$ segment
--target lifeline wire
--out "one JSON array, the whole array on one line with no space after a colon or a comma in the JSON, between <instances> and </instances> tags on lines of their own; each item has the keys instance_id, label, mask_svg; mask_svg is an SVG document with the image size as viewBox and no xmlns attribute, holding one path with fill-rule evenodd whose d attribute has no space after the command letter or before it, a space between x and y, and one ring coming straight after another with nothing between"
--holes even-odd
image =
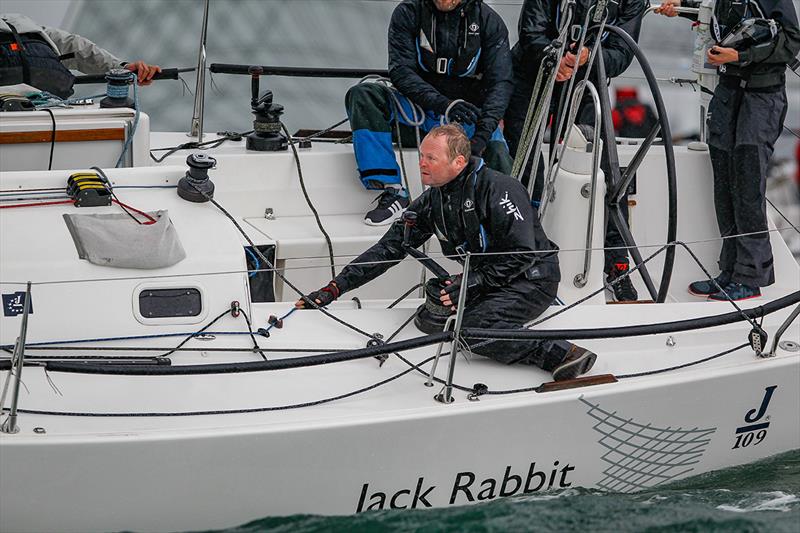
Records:
<instances>
[{"instance_id":1,"label":"lifeline wire","mask_svg":"<svg viewBox=\"0 0 800 533\"><path fill-rule=\"evenodd\" d=\"M301 403L279 406L224 410L214 410L179 412L122 413L99 413L77 412L61 412L37 410L18 409L18 413L60 416L103 417L148 417L161 416L165 417L210 415L251 413L288 410L319 405L351 397L379 388L408 374L431 361L433 357L429 358L414 366L383 380L356 390L331 397Z\"/></svg>"},{"instance_id":2,"label":"lifeline wire","mask_svg":"<svg viewBox=\"0 0 800 533\"><path fill-rule=\"evenodd\" d=\"M108 278L91 278L35 282L31 284L37 286L119 281L167 279L249 273L255 270L231 270L227 271L201 272L192 273L142 276L128 276ZM792 225L791 227L778 228L705 239L699 239L691 241L683 241L688 245L712 243L745 236L759 235L792 230L799 231L797 227ZM523 255L550 254L553 250L530 250L528 251L493 252L477 252L472 256L497 256L514 254ZM628 246L618 246L616 247L562 248L558 252L580 252L600 250L626 250ZM398 264L404 260L384 260L380 261L338 263L334 266L361 265L370 265L390 263ZM319 266L295 266L282 268L281 271L315 269ZM661 248L670 245L660 244L644 244L637 247L641 249ZM430 253L430 258L438 258L453 259L458 256L450 256L440 253ZM26 285L25 281L6 281L0 280L0 285ZM279 270L272 265L267 268L261 268L257 272L275 272ZM312 259L327 258L327 256L304 256L295 259ZM23 207L18 205L6 206L0 205L0 209L7 207ZM356 257L351 254L344 254L338 257ZM175 186L164 186L164 188L175 188ZM42 204L31 204L31 206L46 205ZM129 188L124 185L117 188Z\"/></svg>"}]
</instances>

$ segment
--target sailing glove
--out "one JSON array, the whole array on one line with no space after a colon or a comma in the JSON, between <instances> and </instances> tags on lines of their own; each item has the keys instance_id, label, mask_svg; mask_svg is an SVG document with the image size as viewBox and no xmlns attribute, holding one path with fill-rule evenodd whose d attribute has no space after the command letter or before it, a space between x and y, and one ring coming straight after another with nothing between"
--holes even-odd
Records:
<instances>
[{"instance_id":1,"label":"sailing glove","mask_svg":"<svg viewBox=\"0 0 800 533\"><path fill-rule=\"evenodd\" d=\"M451 107L447 118L451 122L457 122L461 124L476 124L480 112L480 108L466 101L459 101Z\"/></svg>"},{"instance_id":2,"label":"sailing glove","mask_svg":"<svg viewBox=\"0 0 800 533\"><path fill-rule=\"evenodd\" d=\"M481 293L483 286L483 276L478 272L473 271L469 273L464 287L467 291L465 301L466 303ZM454 307L457 305L460 290L464 282L462 273L448 278L451 282L442 289L441 296L449 295Z\"/></svg>"},{"instance_id":3,"label":"sailing glove","mask_svg":"<svg viewBox=\"0 0 800 533\"><path fill-rule=\"evenodd\" d=\"M471 151L472 155L477 157L481 157L487 145L487 141L476 133L470 141L471 147Z\"/></svg>"},{"instance_id":4,"label":"sailing glove","mask_svg":"<svg viewBox=\"0 0 800 533\"><path fill-rule=\"evenodd\" d=\"M338 298L341 293L338 287L333 280L329 284L319 290L310 293L299 300L295 305L299 308L312 308L314 307L307 302L309 300L317 304L317 306L324 307L328 305Z\"/></svg>"}]
</instances>

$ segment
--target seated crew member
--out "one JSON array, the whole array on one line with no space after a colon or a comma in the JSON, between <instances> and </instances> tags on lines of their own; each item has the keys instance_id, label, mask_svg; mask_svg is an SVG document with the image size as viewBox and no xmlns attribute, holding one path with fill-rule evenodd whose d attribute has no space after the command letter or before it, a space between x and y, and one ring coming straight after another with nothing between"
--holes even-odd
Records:
<instances>
[{"instance_id":1,"label":"seated crew member","mask_svg":"<svg viewBox=\"0 0 800 533\"><path fill-rule=\"evenodd\" d=\"M162 70L159 66L146 64L142 61L124 62L85 38L60 29L40 26L29 18L18 14L1 14L0 19L0 86L12 85L24 83L62 98L67 98L73 94L74 77L69 68L88 74L103 74L114 68L123 68L136 73L140 85L149 85L154 75Z\"/></svg>"},{"instance_id":2,"label":"seated crew member","mask_svg":"<svg viewBox=\"0 0 800 533\"><path fill-rule=\"evenodd\" d=\"M545 311L555 299L560 275L556 246L548 240L528 199L527 191L517 180L488 168L480 158L471 156L469 140L458 124L433 128L422 142L420 149L420 171L423 184L431 186L408 207L417 214L417 222L410 235L409 244L418 248L434 234L439 240L446 255L455 256L460 249L497 254L472 257L466 281L461 274L450 277L440 295L441 304L454 310L462 283L467 291L462 326L467 327L506 329L519 328ZM532 364L552 373L555 380L571 379L588 371L597 359L594 353L565 341L502 340L489 342L470 341L470 351L507 364L519 363ZM307 306L305 299L313 300L317 305L327 305L343 293L361 286L382 274L407 255L403 246L404 224L397 220L378 242L357 258L325 287L298 301L296 307Z\"/></svg>"},{"instance_id":3,"label":"seated crew member","mask_svg":"<svg viewBox=\"0 0 800 533\"><path fill-rule=\"evenodd\" d=\"M707 139L714 177L714 203L719 229L723 239L719 262L721 273L713 280L702 280L689 284L689 293L713 300L740 300L761 296L760 288L774 283L774 266L766 215L766 187L767 167L776 141L781 133L787 110L787 98L785 92L785 68L800 50L800 30L796 11L790 0L750 0L746 2L717 0L714 11L718 33L714 37L718 44L733 35L740 23L756 18L769 19L774 23L764 22L766 30L763 38L747 39L734 45L711 47L706 56L707 62L718 67L719 81L709 106ZM666 0L656 11L666 16L676 16L675 6L697 7L698 3L687 0Z\"/></svg>"},{"instance_id":4,"label":"seated crew member","mask_svg":"<svg viewBox=\"0 0 800 533\"><path fill-rule=\"evenodd\" d=\"M516 155L535 82L540 69L544 50L558 37L562 0L524 0L518 23L519 40L512 50L514 70L514 90L505 117L505 133L512 156ZM623 238L613 222L607 219L605 239L605 271L609 284L624 275L629 267L628 255ZM591 42L587 39L586 45L578 55L574 49L575 43L567 50L557 66L555 93L551 101L550 113L555 113L561 90L565 90L570 79L574 74L581 80L585 75L585 69L581 69L589 58ZM644 0L621 0L617 2L609 2L607 24L622 28L637 42L642 18L647 6ZM606 77L611 78L621 75L631 64L634 54L620 36L609 32L603 37L602 48ZM612 287L616 301L634 301L638 299L638 295L628 275L617 281ZM587 89L576 118L576 123L593 125L594 109L590 95ZM588 9L596 4L593 0L578 0L572 26L580 28L583 24ZM540 158L533 195L535 201L541 197L543 185L544 161ZM600 163L607 179L610 175L607 158L604 153ZM620 201L623 215L628 219L627 194ZM606 80L599 84L594 73L589 78L597 88L606 86ZM525 173L530 174L531 170L526 168Z\"/></svg>"},{"instance_id":5,"label":"seated crew member","mask_svg":"<svg viewBox=\"0 0 800 533\"><path fill-rule=\"evenodd\" d=\"M346 96L346 106L352 129L355 156L361 180L367 189L384 191L377 199L377 206L365 215L367 225L384 225L392 223L409 204L408 192L404 190L392 145L392 125L395 120L405 127L413 117L412 103L424 111L424 121L420 128L423 133L442 123L446 114L450 121L460 123L471 138L473 155L484 157L493 169L510 171L511 159L498 125L508 103L512 88L512 72L507 29L499 15L480 0L406 0L394 9L388 32L389 73L394 89L373 83L362 83L350 89ZM392 93L404 111L398 113Z\"/></svg>"}]
</instances>

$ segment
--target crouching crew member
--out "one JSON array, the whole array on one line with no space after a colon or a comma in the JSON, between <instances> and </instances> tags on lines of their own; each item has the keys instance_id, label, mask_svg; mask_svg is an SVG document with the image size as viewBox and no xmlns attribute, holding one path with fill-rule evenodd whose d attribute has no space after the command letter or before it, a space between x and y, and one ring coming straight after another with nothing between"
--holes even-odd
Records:
<instances>
[{"instance_id":1,"label":"crouching crew member","mask_svg":"<svg viewBox=\"0 0 800 533\"><path fill-rule=\"evenodd\" d=\"M517 180L488 168L482 159L471 156L469 139L458 125L448 125L432 129L420 146L420 171L423 184L430 186L409 208L417 214L417 221L410 234L409 245L417 248L435 234L447 256L456 256L466 251L491 253L472 257L467 279L460 275L449 278L439 296L442 305L454 310L462 284L467 291L462 325L466 327L504 329L519 328L545 311L554 302L560 277L556 246L548 240L528 199L527 191ZM572 379L589 370L597 357L593 352L564 341L516 340L470 341L470 351L506 364L521 363L532 364L552 373L555 380ZM376 278L407 255L403 246L404 224L397 220L378 242L357 258L326 286L305 297L320 305L327 305L339 296ZM304 308L307 304L301 299L295 306Z\"/></svg>"},{"instance_id":2,"label":"crouching crew member","mask_svg":"<svg viewBox=\"0 0 800 533\"><path fill-rule=\"evenodd\" d=\"M18 14L1 14L0 19L0 86L20 84L24 83L62 98L67 98L72 95L75 78L69 69L77 70L85 74L104 74L113 69L122 68L137 73L139 85L148 85L155 74L161 71L161 67L140 61L126 63L84 37L56 28L41 26L29 18Z\"/></svg>"},{"instance_id":3,"label":"crouching crew member","mask_svg":"<svg viewBox=\"0 0 800 533\"><path fill-rule=\"evenodd\" d=\"M389 73L393 88L373 83L362 83L348 90L346 106L351 125L356 162L362 183L367 189L382 190L377 206L365 215L367 225L388 225L400 216L409 203L408 192L404 189L392 145L392 125L396 121L405 126L421 119L420 131L426 132L444 122L445 118L461 124L472 140L472 153L477 156L483 155L493 169L509 172L512 162L498 125L504 113L512 91L512 71L507 28L498 14L480 0L405 0L394 10L388 32ZM421 108L425 116L415 118L412 104Z\"/></svg>"},{"instance_id":4,"label":"crouching crew member","mask_svg":"<svg viewBox=\"0 0 800 533\"><path fill-rule=\"evenodd\" d=\"M709 49L706 58L709 63L718 67L719 82L709 106L708 127L708 142L714 177L714 198L717 221L723 241L719 262L721 272L714 281L702 280L690 284L689 293L715 300L740 300L761 296L760 288L774 283L773 259L767 222L765 193L767 166L782 128L787 111L787 98L785 92L785 68L800 50L800 30L796 11L790 0L718 0L714 6L715 21L711 32L718 44ZM675 6L697 7L698 3L690 0L667 0L657 11L666 16L676 16Z\"/></svg>"}]
</instances>

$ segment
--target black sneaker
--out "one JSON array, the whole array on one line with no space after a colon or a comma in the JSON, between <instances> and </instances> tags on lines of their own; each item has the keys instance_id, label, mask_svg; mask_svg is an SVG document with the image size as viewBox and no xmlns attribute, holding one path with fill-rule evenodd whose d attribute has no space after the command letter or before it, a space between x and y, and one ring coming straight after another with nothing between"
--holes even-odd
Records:
<instances>
[{"instance_id":1,"label":"black sneaker","mask_svg":"<svg viewBox=\"0 0 800 533\"><path fill-rule=\"evenodd\" d=\"M584 348L573 345L567 353L564 359L552 372L554 381L561 381L570 379L574 379L590 370L597 358L596 354Z\"/></svg>"},{"instance_id":2,"label":"black sneaker","mask_svg":"<svg viewBox=\"0 0 800 533\"><path fill-rule=\"evenodd\" d=\"M408 207L409 203L408 197L397 193L394 189L389 188L383 191L376 199L378 206L367 212L364 220L365 224L373 226L378 226L391 224L395 220L401 217L404 210Z\"/></svg>"},{"instance_id":3,"label":"black sneaker","mask_svg":"<svg viewBox=\"0 0 800 533\"><path fill-rule=\"evenodd\" d=\"M713 293L708 296L708 300L723 301L739 301L759 297L761 296L760 288L748 286L740 283L730 282L720 291Z\"/></svg>"},{"instance_id":4,"label":"black sneaker","mask_svg":"<svg viewBox=\"0 0 800 533\"><path fill-rule=\"evenodd\" d=\"M607 282L614 294L615 300L619 302L638 301L638 294L632 283L630 276L624 276L628 273L629 265L626 263L616 263L607 275Z\"/></svg>"},{"instance_id":5,"label":"black sneaker","mask_svg":"<svg viewBox=\"0 0 800 533\"><path fill-rule=\"evenodd\" d=\"M719 292L719 288L723 288L731 282L732 273L723 271L713 280L702 280L691 283L688 288L688 292L693 295L702 297L706 297L712 294Z\"/></svg>"}]
</instances>

